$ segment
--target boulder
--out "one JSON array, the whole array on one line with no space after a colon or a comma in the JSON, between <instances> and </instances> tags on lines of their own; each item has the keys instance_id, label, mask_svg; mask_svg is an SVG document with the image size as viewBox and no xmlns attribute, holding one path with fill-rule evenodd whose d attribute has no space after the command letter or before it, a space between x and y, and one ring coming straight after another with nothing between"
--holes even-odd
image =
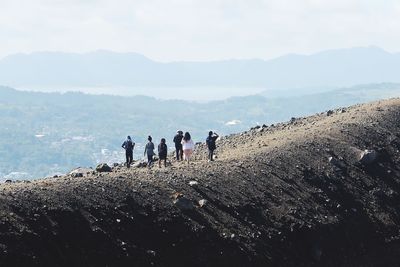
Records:
<instances>
[{"instance_id":1,"label":"boulder","mask_svg":"<svg viewBox=\"0 0 400 267\"><path fill-rule=\"evenodd\" d=\"M83 177L83 173L75 172L76 173L72 173L71 176L72 177L74 178Z\"/></svg>"},{"instance_id":2,"label":"boulder","mask_svg":"<svg viewBox=\"0 0 400 267\"><path fill-rule=\"evenodd\" d=\"M334 114L334 111L332 110L328 110L326 113L327 116L330 116Z\"/></svg>"},{"instance_id":3,"label":"boulder","mask_svg":"<svg viewBox=\"0 0 400 267\"><path fill-rule=\"evenodd\" d=\"M378 156L376 151L372 150L365 150L361 152L359 162L365 165L371 164L375 162Z\"/></svg>"},{"instance_id":4,"label":"boulder","mask_svg":"<svg viewBox=\"0 0 400 267\"><path fill-rule=\"evenodd\" d=\"M102 164L97 165L96 170L98 172L112 172L112 168L105 163L100 163Z\"/></svg>"}]
</instances>

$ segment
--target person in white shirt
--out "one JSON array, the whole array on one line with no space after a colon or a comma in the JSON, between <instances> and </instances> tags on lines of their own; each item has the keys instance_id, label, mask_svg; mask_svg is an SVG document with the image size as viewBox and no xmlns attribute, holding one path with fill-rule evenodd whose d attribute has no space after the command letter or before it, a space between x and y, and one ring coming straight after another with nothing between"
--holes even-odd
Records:
<instances>
[{"instance_id":1,"label":"person in white shirt","mask_svg":"<svg viewBox=\"0 0 400 267\"><path fill-rule=\"evenodd\" d=\"M193 142L189 133L190 132L186 132L184 135L184 136L181 143L182 143L183 152L184 156L184 158L188 163L189 164L191 156L193 152L194 148L194 142Z\"/></svg>"}]
</instances>

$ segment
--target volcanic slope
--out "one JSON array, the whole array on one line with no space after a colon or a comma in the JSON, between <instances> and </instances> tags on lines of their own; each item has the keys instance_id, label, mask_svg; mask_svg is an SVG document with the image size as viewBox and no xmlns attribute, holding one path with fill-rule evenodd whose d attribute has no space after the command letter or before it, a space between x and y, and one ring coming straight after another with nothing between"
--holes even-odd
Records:
<instances>
[{"instance_id":1,"label":"volcanic slope","mask_svg":"<svg viewBox=\"0 0 400 267\"><path fill-rule=\"evenodd\" d=\"M244 133L219 138L216 162L206 162L205 144L198 145L191 165L173 161L170 167L158 169L114 167L111 173L86 172L80 178L73 174L56 178L10 183L0 185L0 266L399 266L400 238L400 99L392 99L321 113L307 118L294 118L289 122L271 126L257 127ZM365 149L375 151L366 160L359 161Z\"/></svg>"}]
</instances>

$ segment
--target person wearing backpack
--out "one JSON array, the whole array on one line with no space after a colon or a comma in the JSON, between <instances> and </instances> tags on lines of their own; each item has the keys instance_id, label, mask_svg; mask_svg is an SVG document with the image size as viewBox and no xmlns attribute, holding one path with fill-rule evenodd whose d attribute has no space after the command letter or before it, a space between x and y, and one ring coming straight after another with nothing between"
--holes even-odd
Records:
<instances>
[{"instance_id":1,"label":"person wearing backpack","mask_svg":"<svg viewBox=\"0 0 400 267\"><path fill-rule=\"evenodd\" d=\"M173 142L175 143L176 155L176 160L178 161L183 159L183 153L182 142L181 144L183 137L183 132L179 130L175 136L174 137Z\"/></svg>"},{"instance_id":2,"label":"person wearing backpack","mask_svg":"<svg viewBox=\"0 0 400 267\"><path fill-rule=\"evenodd\" d=\"M148 136L148 142L145 147L144 156L148 155L147 156L148 161L147 166L150 168L153 161L153 156L155 155L154 151L155 147L153 142L152 141L152 137L150 136Z\"/></svg>"},{"instance_id":3,"label":"person wearing backpack","mask_svg":"<svg viewBox=\"0 0 400 267\"><path fill-rule=\"evenodd\" d=\"M130 136L127 136L127 139L123 142L122 147L123 148L125 149L126 158L126 162L127 168L130 168L131 163L132 165L133 157L133 151L135 144L132 140Z\"/></svg>"},{"instance_id":4,"label":"person wearing backpack","mask_svg":"<svg viewBox=\"0 0 400 267\"><path fill-rule=\"evenodd\" d=\"M212 133L214 132L210 131L208 137L207 136L206 142L208 149L208 159L209 161L213 161L214 150L216 149L216 140L218 139L219 135L216 133Z\"/></svg>"},{"instance_id":5,"label":"person wearing backpack","mask_svg":"<svg viewBox=\"0 0 400 267\"><path fill-rule=\"evenodd\" d=\"M160 144L158 146L159 165L159 168L161 168L161 161L164 161L164 167L167 167L167 150L166 139L164 138L162 138Z\"/></svg>"}]
</instances>

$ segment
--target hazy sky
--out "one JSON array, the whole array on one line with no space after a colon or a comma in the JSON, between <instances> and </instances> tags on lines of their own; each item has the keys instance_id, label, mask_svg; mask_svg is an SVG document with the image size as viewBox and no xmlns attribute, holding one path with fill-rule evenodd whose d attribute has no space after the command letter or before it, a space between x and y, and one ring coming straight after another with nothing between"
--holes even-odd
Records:
<instances>
[{"instance_id":1,"label":"hazy sky","mask_svg":"<svg viewBox=\"0 0 400 267\"><path fill-rule=\"evenodd\" d=\"M138 52L156 60L166 61L177 60L207 60L229 58L261 58L266 59L289 53L309 53L332 48L377 45L389 51L400 51L400 1L396 0L166 0L0 0L0 58L15 52L53 51L84 52L103 49L125 52Z\"/></svg>"}]
</instances>

